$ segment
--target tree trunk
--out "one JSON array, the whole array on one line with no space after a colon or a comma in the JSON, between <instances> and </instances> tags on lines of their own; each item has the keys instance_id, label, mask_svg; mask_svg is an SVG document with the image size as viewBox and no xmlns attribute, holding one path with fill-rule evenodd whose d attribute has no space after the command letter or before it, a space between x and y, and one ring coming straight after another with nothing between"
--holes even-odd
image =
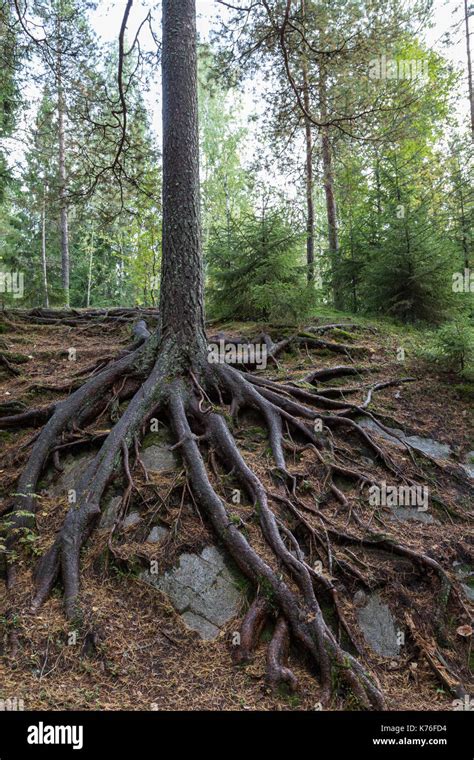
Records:
<instances>
[{"instance_id":1,"label":"tree trunk","mask_svg":"<svg viewBox=\"0 0 474 760\"><path fill-rule=\"evenodd\" d=\"M47 275L46 246L46 188L44 185L43 192L42 217L42 269L43 276L44 298L45 307L48 308L49 306L48 284Z\"/></svg>"},{"instance_id":2,"label":"tree trunk","mask_svg":"<svg viewBox=\"0 0 474 760\"><path fill-rule=\"evenodd\" d=\"M93 260L94 240L94 236L92 232L90 247L89 256L89 264L88 275L87 288L86 307L90 307L91 292L92 272Z\"/></svg>"},{"instance_id":3,"label":"tree trunk","mask_svg":"<svg viewBox=\"0 0 474 760\"><path fill-rule=\"evenodd\" d=\"M328 244L332 273L333 300L336 308L342 308L342 296L339 279L339 248L337 218L337 212L334 188L334 180L332 160L332 153L328 127L321 127L321 145L323 169L323 179L325 192L328 230ZM320 69L319 95L320 101L321 121L325 122L328 118L327 109L327 101L325 77L325 72Z\"/></svg>"},{"instance_id":4,"label":"tree trunk","mask_svg":"<svg viewBox=\"0 0 474 760\"><path fill-rule=\"evenodd\" d=\"M469 11L468 1L464 0L465 29L466 37L467 60L468 72L468 82L470 106L471 124L471 132L472 138L474 141L474 99L473 86L472 67L470 49Z\"/></svg>"},{"instance_id":5,"label":"tree trunk","mask_svg":"<svg viewBox=\"0 0 474 760\"><path fill-rule=\"evenodd\" d=\"M313 190L314 186L313 173L313 151L311 122L307 115L304 116L305 130L306 162L305 167L306 197L307 212L306 225L307 274L307 279L310 284L314 279L314 209ZM306 47L304 44L302 65L303 77L303 97L306 114L310 113L310 101ZM305 17L305 0L302 0L301 6L303 21Z\"/></svg>"},{"instance_id":6,"label":"tree trunk","mask_svg":"<svg viewBox=\"0 0 474 760\"><path fill-rule=\"evenodd\" d=\"M464 263L464 269L470 269L470 254L468 240L468 227L466 223L464 200L464 197L462 189L462 185L460 183L460 191L459 195L460 207L460 211L461 233ZM463 179L460 177L461 183Z\"/></svg>"},{"instance_id":7,"label":"tree trunk","mask_svg":"<svg viewBox=\"0 0 474 760\"><path fill-rule=\"evenodd\" d=\"M161 333L163 342L171 341L179 346L180 354L189 358L192 364L195 358L205 348L203 281L200 214L196 36L195 19L195 0L163 0L162 78L163 140L163 242L160 302Z\"/></svg>"},{"instance_id":8,"label":"tree trunk","mask_svg":"<svg viewBox=\"0 0 474 760\"><path fill-rule=\"evenodd\" d=\"M70 271L69 248L68 219L67 186L65 139L65 128L64 124L65 116L65 104L63 83L62 60L61 47L62 43L61 36L61 17L62 9L61 4L58 9L57 24L57 76L58 120L59 166L59 185L60 219L61 256L62 278L62 286L64 293L65 306L69 306L70 301L69 296L69 277Z\"/></svg>"}]
</instances>

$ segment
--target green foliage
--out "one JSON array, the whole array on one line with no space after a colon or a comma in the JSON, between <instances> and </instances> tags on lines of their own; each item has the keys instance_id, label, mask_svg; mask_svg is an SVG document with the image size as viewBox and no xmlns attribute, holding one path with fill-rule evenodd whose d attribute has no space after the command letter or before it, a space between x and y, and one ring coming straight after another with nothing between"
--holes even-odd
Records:
<instances>
[{"instance_id":1,"label":"green foliage","mask_svg":"<svg viewBox=\"0 0 474 760\"><path fill-rule=\"evenodd\" d=\"M70 304L77 307L138 304L157 305L161 249L161 181L158 151L152 138L142 92L135 79L127 90L127 139L120 166L114 173L110 171L117 147L117 121L112 113L117 104L105 93L113 93L116 87L116 50L105 48L99 62L98 46L89 28L86 14L89 4L68 0L55 4L50 1L32 7L43 20L52 45L62 45L64 96L67 108L66 135L66 164L68 187L69 248L71 261ZM3 202L0 195L0 271L24 273L24 296L17 300L8 292L0 293L0 304L11 306L45 305L46 298L42 261L42 242L44 233L49 306L63 305L59 224L58 102L57 83L51 67L39 56L34 65L42 70L43 87L38 105L30 118L29 142L21 175L5 189ZM59 13L68 26L68 37L56 40L55 19ZM129 58L126 62L125 76L135 63Z\"/></svg>"},{"instance_id":2,"label":"green foliage","mask_svg":"<svg viewBox=\"0 0 474 760\"><path fill-rule=\"evenodd\" d=\"M445 157L438 152L437 139L448 110L448 92L454 81L441 58L425 51L413 41L401 47L398 55L403 60L424 60L429 75L426 83L410 84L416 92L416 104L403 130L395 130L383 148L368 146L355 156L343 146L343 171L340 176L340 207L342 219L341 252L338 268L344 303L352 309L392 316L405 322L423 321L437 323L446 318L455 302L452 290L452 274L461 267L460 244L468 245L463 231L467 226L467 178L459 173L459 154L448 166L444 165ZM460 231L454 224L452 203L457 191L464 202ZM376 118L383 124L386 117L379 114ZM399 91L395 88L394 97L397 103Z\"/></svg>"},{"instance_id":3,"label":"green foliage","mask_svg":"<svg viewBox=\"0 0 474 760\"><path fill-rule=\"evenodd\" d=\"M10 137L14 130L20 99L17 77L19 65L19 57L16 37L13 27L13 14L7 3L1 3L0 8L0 56L2 75L0 79L0 138ZM3 200L6 187L11 180L11 175L6 156L6 150L0 149L0 204Z\"/></svg>"},{"instance_id":4,"label":"green foliage","mask_svg":"<svg viewBox=\"0 0 474 760\"><path fill-rule=\"evenodd\" d=\"M270 207L266 200L260 211L244 214L236 221L231 219L226 227L214 227L211 232L207 253L209 280L209 304L211 316L221 319L260 319L272 321L294 322L308 314L314 306L314 290L306 285L305 270L302 260L304 247L302 233L282 207Z\"/></svg>"},{"instance_id":5,"label":"green foliage","mask_svg":"<svg viewBox=\"0 0 474 760\"><path fill-rule=\"evenodd\" d=\"M423 357L446 370L461 374L472 368L474 361L474 327L465 321L458 320L446 323L429 337L426 348L421 352Z\"/></svg>"},{"instance_id":6,"label":"green foliage","mask_svg":"<svg viewBox=\"0 0 474 760\"><path fill-rule=\"evenodd\" d=\"M427 227L426 220L419 218L408 221L393 219L382 240L378 251L372 255L370 261L364 266L364 279L361 287L363 302L368 311L387 314L407 322L413 321L439 322L447 311L452 300L449 257L434 234Z\"/></svg>"},{"instance_id":7,"label":"green foliage","mask_svg":"<svg viewBox=\"0 0 474 760\"><path fill-rule=\"evenodd\" d=\"M292 26L286 41L287 62L298 91L308 97L312 123L315 288L307 287L305 272L306 183L305 122L289 80L276 27L285 15L285 3L274 3L272 19L262 3L252 4L244 28L236 18L228 21L212 44L199 44L199 95L202 225L210 317L300 323L318 305L318 313L334 301L332 284L337 283L338 305L346 311L388 315L402 321L442 323L456 307L472 308L473 293L452 293L452 274L472 268L472 140L455 121L454 101L460 78L446 60L419 40L426 9L424 0L415 0L403 10L379 0L370 3L308 0L292 9ZM58 126L58 52L67 117L65 125L72 306L157 305L161 255L161 169L146 102L147 77L134 51L124 61L127 107L127 133L119 163L115 165L120 107L117 90L117 45L100 45L91 28L89 0L33 0L24 11L48 37L49 45L33 45L5 3L0 4L0 57L4 65L0 91L0 229L0 270L25 273L25 294L22 301L0 292L0 306L32 306L44 303L46 297L42 267L42 235L45 231L49 305L62 304L59 213ZM322 162L320 116L327 112L339 246L336 256L328 251L325 168ZM20 90L41 86L38 102L24 103L26 135L24 160L8 171L8 144L19 116ZM383 56L408 71L413 62L423 66L423 77L369 76L375 60ZM238 85L258 73L258 104L252 113ZM274 199L261 198L261 185ZM305 74L311 86L304 94ZM330 58L318 50L333 50Z\"/></svg>"}]
</instances>

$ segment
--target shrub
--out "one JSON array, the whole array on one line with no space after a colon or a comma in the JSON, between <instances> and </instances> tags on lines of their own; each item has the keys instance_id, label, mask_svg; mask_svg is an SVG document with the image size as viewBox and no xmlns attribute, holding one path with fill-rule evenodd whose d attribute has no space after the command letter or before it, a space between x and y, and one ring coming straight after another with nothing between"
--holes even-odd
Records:
<instances>
[{"instance_id":1,"label":"shrub","mask_svg":"<svg viewBox=\"0 0 474 760\"><path fill-rule=\"evenodd\" d=\"M474 328L466 322L458 320L445 324L434 333L429 340L427 345L423 352L425 358L447 370L460 374L467 372L474 361Z\"/></svg>"},{"instance_id":2,"label":"shrub","mask_svg":"<svg viewBox=\"0 0 474 760\"><path fill-rule=\"evenodd\" d=\"M231 220L225 228L217 227L212 230L207 249L209 311L212 317L219 319L264 320L275 322L299 321L310 313L315 303L314 288L307 285L304 261L304 235L280 209L267 210L261 214L248 214L238 220Z\"/></svg>"}]
</instances>

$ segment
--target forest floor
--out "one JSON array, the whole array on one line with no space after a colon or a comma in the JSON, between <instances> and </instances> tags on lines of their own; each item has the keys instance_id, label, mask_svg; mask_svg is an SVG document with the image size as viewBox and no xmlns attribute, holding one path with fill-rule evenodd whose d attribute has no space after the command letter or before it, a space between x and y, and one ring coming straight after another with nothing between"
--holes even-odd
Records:
<instances>
[{"instance_id":1,"label":"forest floor","mask_svg":"<svg viewBox=\"0 0 474 760\"><path fill-rule=\"evenodd\" d=\"M38 534L30 535L30 567L25 567L21 580L24 604L17 614L19 648L14 660L4 650L0 662L0 699L23 698L25 709L132 710L315 710L319 701L319 684L298 651L292 648L289 663L299 682L295 693L272 693L265 688L265 632L251 664L237 667L231 660L231 637L239 621L230 621L215 641L203 641L186 628L166 597L141 581L128 560L142 551L135 541L123 537L115 558L104 559L108 535L96 530L83 552L82 594L93 611L101 644L89 655L85 645L71 645L70 626L64 618L62 596L57 590L34 617L30 612L32 564L48 545L68 506L49 496L45 487L38 516ZM410 376L417 381L381 390L374 395L370 408L403 425L407 431L451 446L451 460L462 462L473 447L473 388L456 377L430 368L416 356L415 348L423 339L422 334L386 323L357 320L361 330L335 331L323 337L358 345L357 365L376 370L375 382ZM13 365L21 371L17 376L0 367L0 401L24 402L28 407L50 404L68 395L65 389L77 373L105 356L114 356L130 342L130 327L122 324L93 324L76 327L20 323L15 327L6 320L0 336L9 352L28 355L28 361ZM361 646L385 693L388 709L451 710L453 697L443 688L424 657L410 645L395 659L380 657L368 648L360 636ZM464 558L472 531L466 523L440 512L433 524L389 522L390 535L407 537L450 571L453 561ZM163 558L158 547L145 550L148 560L156 556L162 566L168 566L181 551L204 547L213 535L189 504L169 503L167 519L174 528L175 543ZM262 372L263 377L300 379L313 370L348 362L347 358L328 351L295 350L278 358L278 368L271 364ZM1 476L0 507L12 491L34 429L0 432ZM238 436L239 445L257 471L263 474L269 463L268 446L259 423L248 419ZM220 330L237 335L256 335L264 326L249 324L213 325L210 334ZM413 598L419 610L428 604L433 589L421 579L412 585ZM461 669L467 664L459 660L469 656L468 644L458 641L453 657ZM356 620L351 591L344 598L344 611L350 621ZM155 484L164 495L175 484L165 475ZM348 522L334 503L324 507L343 525ZM455 639L457 627L468 622L465 618L451 620L449 636ZM313 320L313 324L342 320L328 314ZM6 605L3 580L0 589L0 620ZM349 399L361 403L366 395L362 391ZM264 329L276 338L280 331L267 325ZM111 421L103 419L103 432L108 429ZM293 466L305 468L304 457ZM136 473L138 487L147 488ZM326 386L337 386L337 381L327 381ZM390 601L397 607L396 592ZM400 361L400 347L406 356ZM463 498L469 503L468 489Z\"/></svg>"}]
</instances>

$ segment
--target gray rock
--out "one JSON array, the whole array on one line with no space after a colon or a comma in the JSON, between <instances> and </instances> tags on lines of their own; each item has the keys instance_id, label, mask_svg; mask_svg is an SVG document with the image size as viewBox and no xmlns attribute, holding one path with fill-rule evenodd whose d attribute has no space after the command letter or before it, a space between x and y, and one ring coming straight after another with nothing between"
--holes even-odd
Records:
<instances>
[{"instance_id":1,"label":"gray rock","mask_svg":"<svg viewBox=\"0 0 474 760\"><path fill-rule=\"evenodd\" d=\"M399 655L399 645L397 639L397 632L394 619L388 606L382 602L378 594L371 594L367 603L364 607L357 609L356 613L359 625L367 642L375 652L385 657L393 657Z\"/></svg>"},{"instance_id":2,"label":"gray rock","mask_svg":"<svg viewBox=\"0 0 474 760\"><path fill-rule=\"evenodd\" d=\"M173 451L170 451L167 446L159 445L151 445L143 450L140 455L141 460L148 471L152 473L159 473L175 469L177 465L177 458Z\"/></svg>"},{"instance_id":3,"label":"gray rock","mask_svg":"<svg viewBox=\"0 0 474 760\"><path fill-rule=\"evenodd\" d=\"M367 594L361 589L359 589L354 595L353 599L354 603L357 607L362 607L366 604L367 598Z\"/></svg>"},{"instance_id":4,"label":"gray rock","mask_svg":"<svg viewBox=\"0 0 474 760\"><path fill-rule=\"evenodd\" d=\"M111 529L115 523L117 519L122 499L120 495L109 500L105 505L102 510L99 528L104 529Z\"/></svg>"},{"instance_id":5,"label":"gray rock","mask_svg":"<svg viewBox=\"0 0 474 760\"><path fill-rule=\"evenodd\" d=\"M465 458L465 463L461 464L462 467L473 480L474 478L474 451L469 451Z\"/></svg>"},{"instance_id":6,"label":"gray rock","mask_svg":"<svg viewBox=\"0 0 474 760\"><path fill-rule=\"evenodd\" d=\"M197 632L202 639L207 640L213 640L218 636L220 629L201 616L196 614L189 610L184 612L181 616L188 627Z\"/></svg>"},{"instance_id":7,"label":"gray rock","mask_svg":"<svg viewBox=\"0 0 474 760\"><path fill-rule=\"evenodd\" d=\"M80 479L90 463L94 458L95 452L87 452L74 457L70 454L62 460L61 464L63 471L56 480L54 479L56 475L56 471L51 471L48 477L48 491L53 496L62 498L67 495L68 490L75 489L77 491Z\"/></svg>"},{"instance_id":8,"label":"gray rock","mask_svg":"<svg viewBox=\"0 0 474 760\"><path fill-rule=\"evenodd\" d=\"M146 539L146 542L151 543L161 543L166 538L169 533L168 529L162 526L154 526Z\"/></svg>"},{"instance_id":9,"label":"gray rock","mask_svg":"<svg viewBox=\"0 0 474 760\"><path fill-rule=\"evenodd\" d=\"M141 577L146 581L168 595L177 611L181 614L185 622L204 639L214 639L218 634L220 628L239 613L243 600L234 578L226 566L222 553L215 546L208 546L199 554L182 554L179 560L179 565L160 576L144 572Z\"/></svg>"},{"instance_id":10,"label":"gray rock","mask_svg":"<svg viewBox=\"0 0 474 760\"><path fill-rule=\"evenodd\" d=\"M128 514L123 521L122 526L125 529L135 526L140 521L141 517L139 512L134 511Z\"/></svg>"},{"instance_id":11,"label":"gray rock","mask_svg":"<svg viewBox=\"0 0 474 760\"><path fill-rule=\"evenodd\" d=\"M440 443L430 438L421 437L416 435L406 436L402 430L385 426L386 430L382 429L375 421L367 418L358 420L358 424L362 427L372 431L395 444L401 446L400 440L409 444L415 448L432 457L438 459L447 459L453 451L449 445Z\"/></svg>"},{"instance_id":12,"label":"gray rock","mask_svg":"<svg viewBox=\"0 0 474 760\"><path fill-rule=\"evenodd\" d=\"M437 459L445 459L449 457L452 452L451 446L444 444L430 438L425 438L414 435L415 436L408 436L404 439L415 448Z\"/></svg>"},{"instance_id":13,"label":"gray rock","mask_svg":"<svg viewBox=\"0 0 474 760\"><path fill-rule=\"evenodd\" d=\"M427 524L438 523L429 512L419 510L416 508L402 507L392 508L391 518L400 522L407 522L414 521Z\"/></svg>"},{"instance_id":14,"label":"gray rock","mask_svg":"<svg viewBox=\"0 0 474 760\"><path fill-rule=\"evenodd\" d=\"M474 601L474 589L470 586L464 583L461 583L461 586L464 593L466 597L469 601Z\"/></svg>"},{"instance_id":15,"label":"gray rock","mask_svg":"<svg viewBox=\"0 0 474 760\"><path fill-rule=\"evenodd\" d=\"M453 565L454 571L456 575L461 582L461 587L466 597L469 601L474 601L474 589L471 584L474 577L474 569L472 565L460 562L454 562Z\"/></svg>"}]
</instances>

